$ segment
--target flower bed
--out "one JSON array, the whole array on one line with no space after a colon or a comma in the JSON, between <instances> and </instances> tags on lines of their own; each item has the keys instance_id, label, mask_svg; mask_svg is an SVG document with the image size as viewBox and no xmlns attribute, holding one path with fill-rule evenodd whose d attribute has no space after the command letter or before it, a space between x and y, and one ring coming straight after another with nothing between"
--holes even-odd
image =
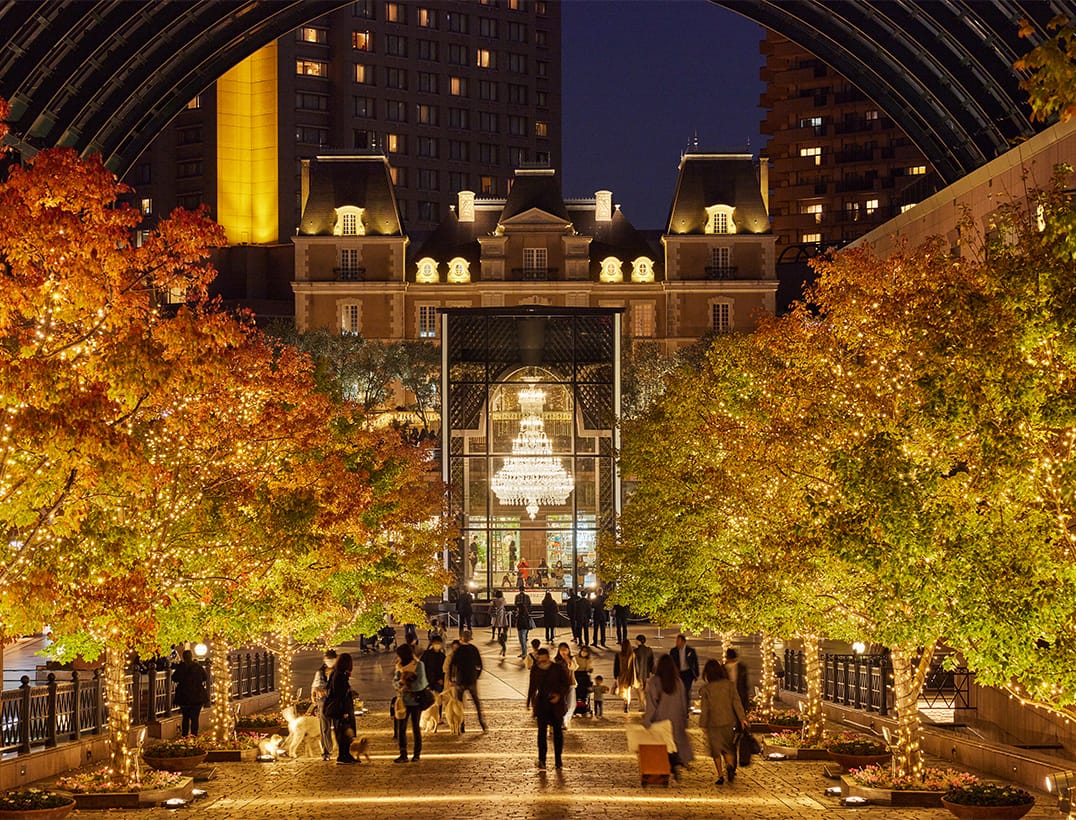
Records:
<instances>
[{"instance_id":1,"label":"flower bed","mask_svg":"<svg viewBox=\"0 0 1076 820\"><path fill-rule=\"evenodd\" d=\"M214 739L210 733L199 736L198 742L207 749L206 762L247 762L252 761L257 757L259 741L268 736L261 733L237 732L234 738L221 742Z\"/></svg>"},{"instance_id":2,"label":"flower bed","mask_svg":"<svg viewBox=\"0 0 1076 820\"><path fill-rule=\"evenodd\" d=\"M906 776L895 776L889 766L869 765L842 776L843 795L864 797L875 803L893 806L942 807L942 797L951 789L970 785L979 781L975 775L949 768L926 768L922 779Z\"/></svg>"},{"instance_id":3,"label":"flower bed","mask_svg":"<svg viewBox=\"0 0 1076 820\"><path fill-rule=\"evenodd\" d=\"M1000 820L1015 820L1029 812L1034 805L1034 798L1029 792L1014 786L981 781L949 790L942 798L942 804L955 816L961 818L994 818Z\"/></svg>"},{"instance_id":4,"label":"flower bed","mask_svg":"<svg viewBox=\"0 0 1076 820\"><path fill-rule=\"evenodd\" d=\"M241 715L236 724L237 730L245 732L260 732L268 734L277 734L286 735L288 731L287 723L279 712Z\"/></svg>"},{"instance_id":5,"label":"flower bed","mask_svg":"<svg viewBox=\"0 0 1076 820\"><path fill-rule=\"evenodd\" d=\"M76 803L70 796L37 789L29 789L0 794L0 818L7 820L60 820L74 809Z\"/></svg>"},{"instance_id":6,"label":"flower bed","mask_svg":"<svg viewBox=\"0 0 1076 820\"><path fill-rule=\"evenodd\" d=\"M175 797L190 799L193 791L193 779L177 772L149 771L144 774L140 789L134 792L126 780L117 777L108 767L59 778L54 788L72 793L78 810L119 808L126 809L153 804Z\"/></svg>"},{"instance_id":7,"label":"flower bed","mask_svg":"<svg viewBox=\"0 0 1076 820\"><path fill-rule=\"evenodd\" d=\"M763 754L767 755L773 753L784 755L787 759L804 760L829 760L829 752L817 745L806 745L801 732L797 731L785 731L772 734L764 742Z\"/></svg>"},{"instance_id":8,"label":"flower bed","mask_svg":"<svg viewBox=\"0 0 1076 820\"><path fill-rule=\"evenodd\" d=\"M839 754L853 756L870 756L889 755L889 750L887 745L868 736L852 732L841 732L825 738L820 745L828 751Z\"/></svg>"}]
</instances>

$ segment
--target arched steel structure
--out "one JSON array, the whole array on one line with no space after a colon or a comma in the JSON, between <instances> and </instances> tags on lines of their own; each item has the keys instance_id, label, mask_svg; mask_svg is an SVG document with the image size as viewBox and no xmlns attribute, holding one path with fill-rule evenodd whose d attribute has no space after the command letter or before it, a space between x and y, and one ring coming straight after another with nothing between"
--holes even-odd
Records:
<instances>
[{"instance_id":1,"label":"arched steel structure","mask_svg":"<svg viewBox=\"0 0 1076 820\"><path fill-rule=\"evenodd\" d=\"M1076 2L1069 0L774 0L710 0L717 5L736 12L784 36L816 55L867 95L900 126L931 162L948 185L1036 132L1014 62L1047 36L1047 23L1058 14L1076 19ZM1030 39L1017 37L1020 20L1028 20L1037 31Z\"/></svg>"},{"instance_id":2,"label":"arched steel structure","mask_svg":"<svg viewBox=\"0 0 1076 820\"><path fill-rule=\"evenodd\" d=\"M9 142L25 155L47 146L70 146L82 152L100 152L109 168L121 176L163 128L185 105L226 71L263 46L300 25L347 4L341 0L196 0L45 0L10 0L0 3L0 95L11 103Z\"/></svg>"}]
</instances>

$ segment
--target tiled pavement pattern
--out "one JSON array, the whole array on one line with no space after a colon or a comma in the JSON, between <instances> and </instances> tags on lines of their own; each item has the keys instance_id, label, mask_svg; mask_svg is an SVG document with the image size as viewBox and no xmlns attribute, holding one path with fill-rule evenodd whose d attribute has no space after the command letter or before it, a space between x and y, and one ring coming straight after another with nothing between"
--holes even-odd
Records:
<instances>
[{"instance_id":1,"label":"tiled pavement pattern","mask_svg":"<svg viewBox=\"0 0 1076 820\"><path fill-rule=\"evenodd\" d=\"M625 721L638 721L638 711L626 716L618 698L607 699L604 719L575 718L567 735L564 770L537 771L535 727L522 702L525 677L519 660L500 661L482 634L478 642L488 665L483 680L490 733L481 734L469 700L466 705L467 732L455 738L443 730L425 738L421 762L394 765L397 750L387 712L387 674L391 667L388 654L358 659L355 678L371 712L359 720L359 735L369 737L373 763L342 767L316 758L263 764L216 764L213 779L201 785L209 796L179 813L221 820L267 820L271 818L391 818L395 820L501 819L506 820L573 818L624 820L652 818L742 818L748 820L867 817L873 820L931 820L951 817L945 809L844 808L821 792L834 782L824 779L822 762L757 762L741 770L734 785L715 786L712 762L700 755L678 784L641 788L635 756L626 752ZM126 816L156 820L176 813L155 808L136 812L109 811L109 817ZM1043 793L1029 818L1059 817L1051 798ZM296 675L297 685L308 680L305 669L318 656L311 652ZM609 680L610 654L604 653L597 670ZM704 746L698 729L692 731L697 755ZM664 642L651 638L658 647L673 642L667 633ZM701 660L711 653L699 642Z\"/></svg>"}]
</instances>

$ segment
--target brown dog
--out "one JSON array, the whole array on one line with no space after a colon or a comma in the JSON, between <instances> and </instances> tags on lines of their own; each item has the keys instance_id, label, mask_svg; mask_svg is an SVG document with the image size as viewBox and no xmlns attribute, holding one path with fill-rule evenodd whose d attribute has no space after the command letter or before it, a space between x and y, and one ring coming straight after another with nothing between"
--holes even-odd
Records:
<instances>
[{"instance_id":1,"label":"brown dog","mask_svg":"<svg viewBox=\"0 0 1076 820\"><path fill-rule=\"evenodd\" d=\"M372 762L368 751L369 741L365 736L361 738L355 738L351 743L349 748L350 754L356 760L361 757L365 758L367 763Z\"/></svg>"}]
</instances>

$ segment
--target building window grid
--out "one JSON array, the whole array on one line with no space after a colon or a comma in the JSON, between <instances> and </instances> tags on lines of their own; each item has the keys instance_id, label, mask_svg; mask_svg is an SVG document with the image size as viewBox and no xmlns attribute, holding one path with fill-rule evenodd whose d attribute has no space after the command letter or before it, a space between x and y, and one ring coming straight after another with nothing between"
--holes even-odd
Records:
<instances>
[{"instance_id":1,"label":"building window grid","mask_svg":"<svg viewBox=\"0 0 1076 820\"><path fill-rule=\"evenodd\" d=\"M356 303L351 303L343 305L341 312L341 333L350 335L359 333L361 329L360 321L361 317L360 305Z\"/></svg>"},{"instance_id":2,"label":"building window grid","mask_svg":"<svg viewBox=\"0 0 1076 820\"><path fill-rule=\"evenodd\" d=\"M728 333L731 329L731 305L726 302L719 302L711 304L711 328L714 332L721 333Z\"/></svg>"},{"instance_id":3,"label":"building window grid","mask_svg":"<svg viewBox=\"0 0 1076 820\"><path fill-rule=\"evenodd\" d=\"M631 308L632 333L633 337L640 338L647 338L655 336L655 307L652 302L644 304L633 304Z\"/></svg>"},{"instance_id":4,"label":"building window grid","mask_svg":"<svg viewBox=\"0 0 1076 820\"><path fill-rule=\"evenodd\" d=\"M523 248L523 278L526 280L543 280L547 278L548 272L548 252L546 248Z\"/></svg>"},{"instance_id":5,"label":"building window grid","mask_svg":"<svg viewBox=\"0 0 1076 820\"><path fill-rule=\"evenodd\" d=\"M437 305L418 305L418 332L419 338L436 338L437 334Z\"/></svg>"}]
</instances>

